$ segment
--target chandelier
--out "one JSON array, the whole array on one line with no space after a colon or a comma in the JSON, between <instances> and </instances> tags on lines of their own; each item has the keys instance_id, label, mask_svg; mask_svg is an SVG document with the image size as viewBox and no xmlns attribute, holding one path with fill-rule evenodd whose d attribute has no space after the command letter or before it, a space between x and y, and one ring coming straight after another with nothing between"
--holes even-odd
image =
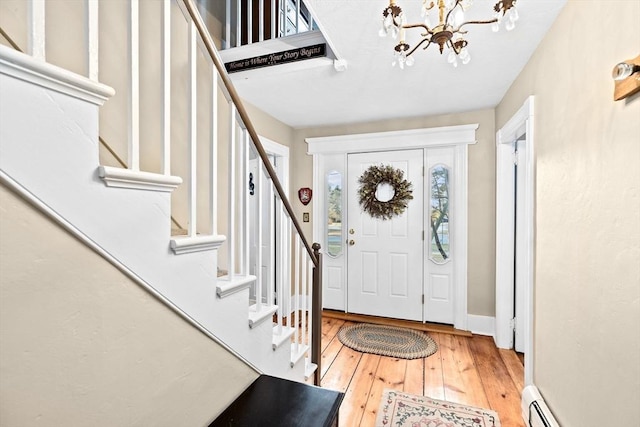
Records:
<instances>
[{"instance_id":1,"label":"chandelier","mask_svg":"<svg viewBox=\"0 0 640 427\"><path fill-rule=\"evenodd\" d=\"M465 26L473 24L491 24L494 32L499 31L500 25L504 21L506 30L510 31L515 27L515 23L518 19L518 13L516 7L516 0L499 0L495 5L493 19L465 21L465 12L472 4L473 0L423 0L422 11L423 23L407 24L405 15L395 0L389 0L389 5L382 11L383 19L382 28L378 34L382 37L390 36L395 39L399 38L399 42L395 47L393 66L398 64L401 69L414 63L413 53L423 44L425 50L432 44L438 45L441 54L448 48L447 61L457 68L459 61L466 65L471 58L467 48L468 43L464 36L467 32ZM405 29L422 28L421 40L413 47L405 42ZM429 13L437 7L437 15L432 19Z\"/></svg>"}]
</instances>

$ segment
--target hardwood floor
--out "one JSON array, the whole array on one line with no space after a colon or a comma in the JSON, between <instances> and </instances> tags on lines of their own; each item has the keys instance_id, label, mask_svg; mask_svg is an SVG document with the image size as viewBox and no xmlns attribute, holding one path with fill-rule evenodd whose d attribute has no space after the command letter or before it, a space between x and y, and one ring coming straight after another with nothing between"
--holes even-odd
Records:
<instances>
[{"instance_id":1,"label":"hardwood floor","mask_svg":"<svg viewBox=\"0 0 640 427\"><path fill-rule=\"evenodd\" d=\"M439 349L437 353L427 358L411 360L399 359L357 352L342 345L337 336L338 330L344 325L352 322L340 319L323 317L322 330L322 387L345 392L345 397L340 410L340 427L370 427L374 425L383 389L388 388L447 401L493 409L498 413L503 427L524 427L520 412L520 391L523 387L523 365L515 352L497 349L490 337L457 335L441 332L427 332L438 343Z\"/></svg>"}]
</instances>

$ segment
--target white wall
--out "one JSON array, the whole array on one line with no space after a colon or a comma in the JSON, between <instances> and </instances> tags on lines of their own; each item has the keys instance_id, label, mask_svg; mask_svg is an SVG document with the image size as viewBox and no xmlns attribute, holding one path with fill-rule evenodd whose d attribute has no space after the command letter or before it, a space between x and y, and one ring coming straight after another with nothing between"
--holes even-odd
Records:
<instances>
[{"instance_id":1,"label":"white wall","mask_svg":"<svg viewBox=\"0 0 640 427\"><path fill-rule=\"evenodd\" d=\"M4 187L0 185L0 426L146 426L207 425L256 378L257 373L194 328L100 257Z\"/></svg>"},{"instance_id":2,"label":"white wall","mask_svg":"<svg viewBox=\"0 0 640 427\"><path fill-rule=\"evenodd\" d=\"M638 425L640 411L640 94L614 103L611 70L616 63L637 56L640 39L640 1L599 1L569 0L556 22L496 110L496 127L500 128L517 110L528 95L535 95L535 135L537 171L536 186L535 311L534 334L535 381L547 403L563 426L597 427Z\"/></svg>"}]
</instances>

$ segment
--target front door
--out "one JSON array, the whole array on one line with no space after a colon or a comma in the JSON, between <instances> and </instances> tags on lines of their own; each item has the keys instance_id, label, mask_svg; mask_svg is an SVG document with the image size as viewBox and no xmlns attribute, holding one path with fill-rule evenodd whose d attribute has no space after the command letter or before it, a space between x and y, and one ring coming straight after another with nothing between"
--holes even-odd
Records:
<instances>
[{"instance_id":1,"label":"front door","mask_svg":"<svg viewBox=\"0 0 640 427\"><path fill-rule=\"evenodd\" d=\"M411 150L348 154L348 218L347 227L348 267L347 302L348 312L402 319L422 321L423 277L423 150ZM386 220L373 217L361 208L358 197L359 179L369 167L389 165L404 172L404 178L412 184L413 196L404 212ZM392 196L392 191L389 187L381 186L378 198L387 199Z\"/></svg>"}]
</instances>

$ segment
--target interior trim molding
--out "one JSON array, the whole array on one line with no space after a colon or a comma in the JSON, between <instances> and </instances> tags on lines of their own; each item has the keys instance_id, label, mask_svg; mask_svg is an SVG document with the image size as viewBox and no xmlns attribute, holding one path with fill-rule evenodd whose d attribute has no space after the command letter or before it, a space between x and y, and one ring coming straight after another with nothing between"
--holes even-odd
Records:
<instances>
[{"instance_id":1,"label":"interior trim molding","mask_svg":"<svg viewBox=\"0 0 640 427\"><path fill-rule=\"evenodd\" d=\"M320 154L355 153L360 152L398 150L439 146L466 145L477 143L475 132L480 125L476 123L465 125L416 129L360 134L308 138L304 139L308 145L308 155Z\"/></svg>"},{"instance_id":2,"label":"interior trim molding","mask_svg":"<svg viewBox=\"0 0 640 427\"><path fill-rule=\"evenodd\" d=\"M217 250L226 240L226 236L222 235L207 235L209 236L179 237L175 238L170 241L170 247L176 255L213 250Z\"/></svg>"},{"instance_id":3,"label":"interior trim molding","mask_svg":"<svg viewBox=\"0 0 640 427\"><path fill-rule=\"evenodd\" d=\"M487 336L495 337L495 317L469 314L467 315L468 323L468 328L473 334Z\"/></svg>"},{"instance_id":4,"label":"interior trim molding","mask_svg":"<svg viewBox=\"0 0 640 427\"><path fill-rule=\"evenodd\" d=\"M180 185L183 181L181 177L141 171L137 171L123 168L106 166L98 166L98 176L104 180L106 186L110 187L145 190L164 192L171 192Z\"/></svg>"},{"instance_id":5,"label":"interior trim molding","mask_svg":"<svg viewBox=\"0 0 640 427\"><path fill-rule=\"evenodd\" d=\"M0 45L0 73L56 91L91 103L99 106L103 105L106 100L115 95L115 90L111 87L43 61L37 59L4 45Z\"/></svg>"}]
</instances>

